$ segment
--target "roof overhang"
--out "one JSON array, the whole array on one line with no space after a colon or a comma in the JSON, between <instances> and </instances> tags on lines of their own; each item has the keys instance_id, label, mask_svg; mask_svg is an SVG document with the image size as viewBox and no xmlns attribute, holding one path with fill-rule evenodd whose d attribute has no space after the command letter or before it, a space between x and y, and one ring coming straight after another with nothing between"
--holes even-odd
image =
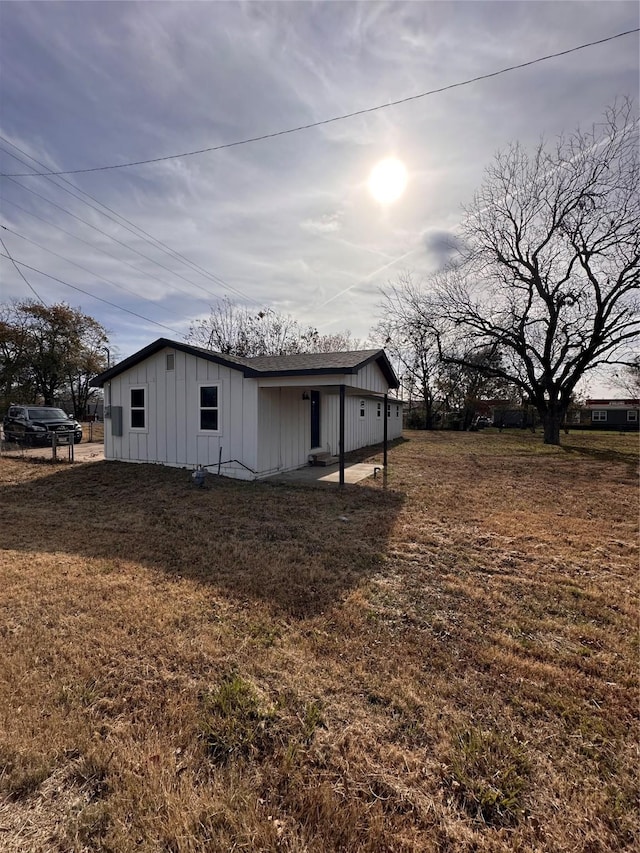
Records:
<instances>
[{"instance_id":1,"label":"roof overhang","mask_svg":"<svg viewBox=\"0 0 640 853\"><path fill-rule=\"evenodd\" d=\"M239 371L246 377L254 378L281 377L298 377L311 379L316 376L341 374L346 375L353 375L370 363L375 361L386 379L390 388L398 388L400 383L383 349L374 352L355 365L338 367L334 366L293 368L278 370L259 369L250 365L251 358L238 358L210 351L164 338L160 338L117 364L96 376L90 383L92 387L102 387L112 379L162 350L166 348L179 351Z\"/></svg>"}]
</instances>

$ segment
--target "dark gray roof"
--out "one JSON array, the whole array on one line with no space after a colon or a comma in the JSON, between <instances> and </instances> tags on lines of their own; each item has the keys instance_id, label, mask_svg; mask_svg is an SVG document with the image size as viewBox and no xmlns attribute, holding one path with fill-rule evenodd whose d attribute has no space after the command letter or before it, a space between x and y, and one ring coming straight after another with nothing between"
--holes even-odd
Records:
<instances>
[{"instance_id":1,"label":"dark gray roof","mask_svg":"<svg viewBox=\"0 0 640 853\"><path fill-rule=\"evenodd\" d=\"M296 375L305 376L338 373L353 374L371 361L376 361L392 389L399 387L398 379L383 349L376 349L328 353L308 353L274 356L240 357L218 353L202 348L163 338L159 339L95 377L91 384L95 387L102 387L104 383L165 348L170 348L239 370L247 377Z\"/></svg>"},{"instance_id":2,"label":"dark gray roof","mask_svg":"<svg viewBox=\"0 0 640 853\"><path fill-rule=\"evenodd\" d=\"M382 350L362 350L354 351L323 353L306 353L277 356L258 356L245 359L248 365L261 372L317 369L322 368L330 368L339 371L359 367L364 362L380 354Z\"/></svg>"}]
</instances>

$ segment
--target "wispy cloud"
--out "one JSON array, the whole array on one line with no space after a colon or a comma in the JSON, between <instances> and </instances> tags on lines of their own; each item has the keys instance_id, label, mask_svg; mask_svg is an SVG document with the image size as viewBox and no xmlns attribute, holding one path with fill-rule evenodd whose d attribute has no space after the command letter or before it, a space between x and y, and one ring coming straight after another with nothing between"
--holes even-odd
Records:
<instances>
[{"instance_id":1,"label":"wispy cloud","mask_svg":"<svg viewBox=\"0 0 640 853\"><path fill-rule=\"evenodd\" d=\"M158 321L171 315L182 330L220 295L234 293L251 305L271 304L317 326L348 327L361 338L378 319L379 287L409 267L425 273L444 264L455 247L456 227L494 152L519 138L525 146L579 123L590 124L616 95L638 93L638 41L633 37L476 85L316 129L200 156L127 170L76 176L72 182L211 273L210 277L115 224L38 177L21 182L87 221L82 223L13 183L3 180L3 221L17 232L94 272L95 276L9 234L6 243L18 259ZM397 99L638 25L636 3L567 2L346 3L5 3L0 35L2 119L0 133L51 167L85 167L165 155L272 132ZM394 206L383 209L370 198L365 184L372 165L390 153L403 159L411 176L407 192ZM114 343L124 356L156 336L157 330L84 296L82 307L112 329ZM9 263L0 258L3 299L29 296L26 286ZM33 274L49 300L65 299L77 305L77 293ZM15 172L21 164L0 153L0 171Z\"/></svg>"}]
</instances>

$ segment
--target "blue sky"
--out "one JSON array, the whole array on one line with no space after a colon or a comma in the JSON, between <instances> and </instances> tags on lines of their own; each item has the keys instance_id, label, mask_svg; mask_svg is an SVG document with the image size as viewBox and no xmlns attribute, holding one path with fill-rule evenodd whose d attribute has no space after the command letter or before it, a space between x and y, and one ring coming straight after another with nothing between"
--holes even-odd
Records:
<instances>
[{"instance_id":1,"label":"blue sky","mask_svg":"<svg viewBox=\"0 0 640 853\"><path fill-rule=\"evenodd\" d=\"M445 248L494 153L516 139L528 146L595 121L617 96L639 96L639 51L637 34L504 75L351 119L260 142L134 168L93 172L61 178L2 178L1 235L13 258L146 318L134 316L22 267L30 284L47 303L64 300L94 316L109 330L114 351L123 357L161 335L178 338L224 294L256 307L268 305L326 333L346 329L363 339L379 317L380 288L408 270L418 277L438 268L445 258ZM640 7L636 2L478 2L433 3L9 2L0 3L0 172L31 172L7 151L35 166L16 146L54 170L81 169L164 156L218 145L305 124L400 99L638 27ZM368 193L367 180L373 165L390 154L402 159L410 175L406 192L394 205L380 206ZM77 187L210 273L189 267L61 189ZM2 300L34 295L9 261L0 257Z\"/></svg>"}]
</instances>

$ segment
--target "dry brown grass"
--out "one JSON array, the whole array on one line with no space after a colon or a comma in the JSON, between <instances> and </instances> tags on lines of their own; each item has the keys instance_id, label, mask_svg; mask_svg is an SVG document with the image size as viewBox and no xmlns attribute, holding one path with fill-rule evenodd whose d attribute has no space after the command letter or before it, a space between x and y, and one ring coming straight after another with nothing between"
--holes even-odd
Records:
<instances>
[{"instance_id":1,"label":"dry brown grass","mask_svg":"<svg viewBox=\"0 0 640 853\"><path fill-rule=\"evenodd\" d=\"M8 851L146 851L308 851L616 851L637 849L638 671L637 436L576 434L561 448L544 448L538 435L413 433L391 452L388 484L372 480L343 490L210 480L209 490L194 489L185 471L105 462L71 466L0 459L0 509L3 517L0 611L0 849Z\"/></svg>"}]
</instances>

